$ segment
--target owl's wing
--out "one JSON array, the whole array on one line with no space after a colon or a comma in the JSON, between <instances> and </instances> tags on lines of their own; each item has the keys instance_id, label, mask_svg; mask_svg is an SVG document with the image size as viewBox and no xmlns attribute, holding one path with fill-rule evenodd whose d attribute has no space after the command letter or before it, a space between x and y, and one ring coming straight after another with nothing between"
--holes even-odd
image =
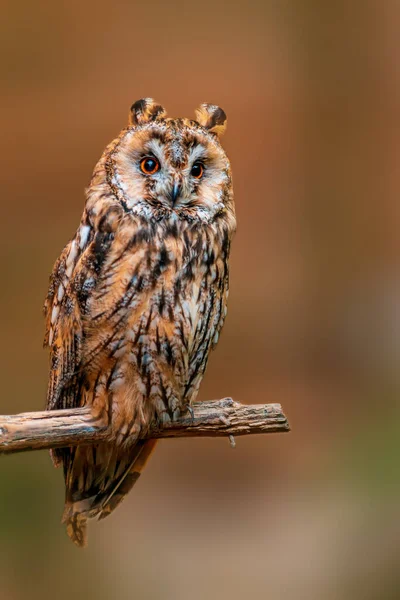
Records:
<instances>
[{"instance_id":1,"label":"owl's wing","mask_svg":"<svg viewBox=\"0 0 400 600\"><path fill-rule=\"evenodd\" d=\"M47 400L47 409L69 408L75 405L77 401L77 387L79 383L79 374L83 334L83 328L82 319L86 305L93 288L96 263L96 242L94 232L90 225L82 224L72 241L66 246L55 264L50 280L49 288L44 308L46 323L46 329L44 345L50 347L50 373Z\"/></svg>"}]
</instances>

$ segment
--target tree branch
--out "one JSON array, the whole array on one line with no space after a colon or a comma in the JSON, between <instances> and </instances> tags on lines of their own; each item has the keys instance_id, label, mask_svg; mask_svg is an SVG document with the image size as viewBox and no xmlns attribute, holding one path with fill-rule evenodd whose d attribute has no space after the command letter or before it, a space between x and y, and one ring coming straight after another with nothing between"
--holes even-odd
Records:
<instances>
[{"instance_id":1,"label":"tree branch","mask_svg":"<svg viewBox=\"0 0 400 600\"><path fill-rule=\"evenodd\" d=\"M0 454L23 451L45 449L86 444L110 439L110 431L102 420L93 416L90 408L76 408L54 411L46 411L0 416ZM216 437L279 432L286 432L290 430L289 424L279 404L242 405L229 398L219 400L193 403L193 417L189 413L176 421L153 427L145 438L204 437Z\"/></svg>"}]
</instances>

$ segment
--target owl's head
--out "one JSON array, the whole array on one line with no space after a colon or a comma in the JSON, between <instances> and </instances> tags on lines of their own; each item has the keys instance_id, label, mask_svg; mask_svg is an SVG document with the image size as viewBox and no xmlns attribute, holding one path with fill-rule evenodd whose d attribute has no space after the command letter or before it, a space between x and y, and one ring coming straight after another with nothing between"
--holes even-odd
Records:
<instances>
[{"instance_id":1,"label":"owl's head","mask_svg":"<svg viewBox=\"0 0 400 600\"><path fill-rule=\"evenodd\" d=\"M232 187L230 165L219 139L226 127L226 116L222 108L204 103L196 112L196 120L167 118L164 108L149 98L136 101L130 109L129 125L106 150L103 159L108 185L125 209L135 214L162 219L173 215L186 220L199 220L208 222L232 205Z\"/></svg>"}]
</instances>

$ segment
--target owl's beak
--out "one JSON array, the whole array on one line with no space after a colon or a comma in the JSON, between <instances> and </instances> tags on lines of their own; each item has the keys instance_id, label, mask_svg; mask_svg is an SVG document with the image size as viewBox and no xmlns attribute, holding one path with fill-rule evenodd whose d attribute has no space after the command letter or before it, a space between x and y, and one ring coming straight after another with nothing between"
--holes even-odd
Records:
<instances>
[{"instance_id":1,"label":"owl's beak","mask_svg":"<svg viewBox=\"0 0 400 600\"><path fill-rule=\"evenodd\" d=\"M171 193L171 201L174 206L177 200L180 195L182 187L180 182L175 182Z\"/></svg>"}]
</instances>

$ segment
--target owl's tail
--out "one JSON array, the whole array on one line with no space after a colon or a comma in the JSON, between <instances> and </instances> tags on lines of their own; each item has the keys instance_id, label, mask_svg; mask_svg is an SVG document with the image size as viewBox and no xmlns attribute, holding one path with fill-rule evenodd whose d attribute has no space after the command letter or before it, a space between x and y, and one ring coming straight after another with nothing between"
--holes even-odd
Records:
<instances>
[{"instance_id":1,"label":"owl's tail","mask_svg":"<svg viewBox=\"0 0 400 600\"><path fill-rule=\"evenodd\" d=\"M66 501L62 520L66 525L68 535L76 545L82 547L87 545L87 519L95 518L102 519L109 515L121 502L139 478L142 471L156 444L156 440L137 441L134 446L128 450L109 443L100 443L96 445L65 449L63 457L66 488Z\"/></svg>"}]
</instances>

